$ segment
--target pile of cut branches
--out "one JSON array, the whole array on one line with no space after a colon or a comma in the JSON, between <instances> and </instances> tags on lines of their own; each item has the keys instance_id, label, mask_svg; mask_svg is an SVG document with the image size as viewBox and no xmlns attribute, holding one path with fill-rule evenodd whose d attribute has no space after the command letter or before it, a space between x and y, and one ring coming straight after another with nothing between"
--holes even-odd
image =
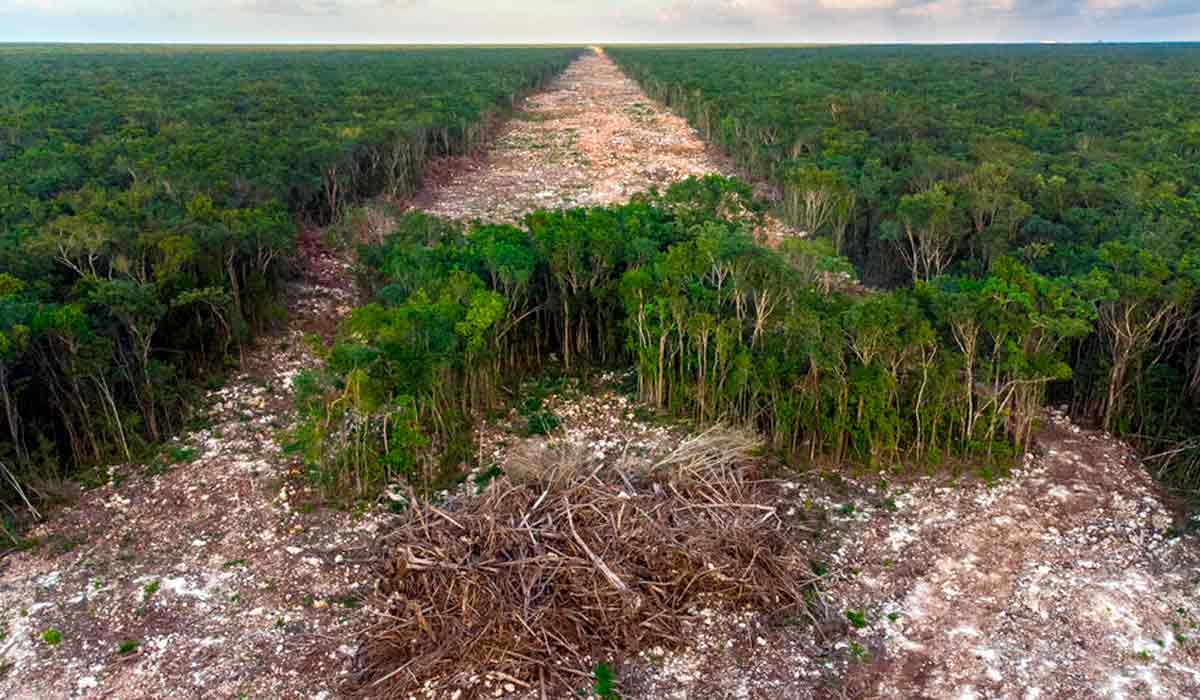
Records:
<instances>
[{"instance_id":1,"label":"pile of cut branches","mask_svg":"<svg viewBox=\"0 0 1200 700\"><path fill-rule=\"evenodd\" d=\"M485 676L540 689L584 686L595 661L618 659L654 646L677 647L683 622L699 607L752 607L770 614L805 616L805 592L810 586L807 528L777 511L778 483L753 478L759 442L747 434L718 427L681 443L676 450L654 462L594 463L582 449L530 448L508 462L506 476L491 483L485 492L447 509L425 501L412 505L400 526L381 539L379 582L369 604L378 617L362 638L356 682L361 693L373 697L406 697L419 687L477 689Z\"/></svg>"}]
</instances>

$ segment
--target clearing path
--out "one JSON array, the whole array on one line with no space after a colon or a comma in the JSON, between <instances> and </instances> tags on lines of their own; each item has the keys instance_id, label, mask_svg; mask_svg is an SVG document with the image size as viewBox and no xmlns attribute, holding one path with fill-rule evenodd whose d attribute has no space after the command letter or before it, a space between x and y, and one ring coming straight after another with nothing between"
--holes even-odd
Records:
<instances>
[{"instance_id":1,"label":"clearing path","mask_svg":"<svg viewBox=\"0 0 1200 700\"><path fill-rule=\"evenodd\" d=\"M371 584L365 559L368 544L387 517L385 508L357 514L319 507L305 484L301 467L278 448L277 435L290 421L292 378L315 361L302 339L307 332L328 333L355 302L351 264L322 246L319 231L305 230L299 241L300 278L288 292L289 324L283 331L260 338L240 373L210 392L192 430L172 442L152 464L119 464L28 534L30 546L0 559L0 697L45 700L56 698L334 698L349 667L354 631L364 617L355 596ZM656 106L601 53L589 53L577 61L547 90L533 96L501 131L483 163L418 197L418 206L444 216L513 221L532 208L620 202L651 185L722 169L687 123Z\"/></svg>"},{"instance_id":2,"label":"clearing path","mask_svg":"<svg viewBox=\"0 0 1200 700\"><path fill-rule=\"evenodd\" d=\"M443 184L431 187L413 203L418 208L439 216L492 223L513 223L532 210L604 205L628 201L633 195L683 178L714 173L737 174L721 155L707 145L687 122L654 102L600 50L592 50L572 63L546 90L530 97L513 119L504 125L483 158L467 162Z\"/></svg>"},{"instance_id":3,"label":"clearing path","mask_svg":"<svg viewBox=\"0 0 1200 700\"><path fill-rule=\"evenodd\" d=\"M855 631L856 641L876 657L865 684L880 696L902 698L1049 698L1200 697L1200 562L1194 538L1181 538L1150 477L1127 446L1105 433L1080 429L1054 411L1037 436L1036 455L996 484L953 485L931 479L912 484L879 509L865 502L866 522L851 530L839 564L859 573L832 591L846 608L865 609L868 627Z\"/></svg>"},{"instance_id":4,"label":"clearing path","mask_svg":"<svg viewBox=\"0 0 1200 700\"><path fill-rule=\"evenodd\" d=\"M1169 513L1127 448L1107 435L1080 430L1058 417L1040 434L1037 454L996 485L931 477L884 485L876 477L794 478L794 508L818 509L828 521L828 626L774 626L756 615L700 612L681 650L648 650L644 660L620 669L627 698L989 698L1200 697L1200 568L1194 542L1174 536ZM301 278L289 293L290 322L283 332L260 339L239 375L212 391L197 424L150 465L122 464L32 532L33 546L0 559L0 696L11 698L335 698L350 667L355 632L366 616L354 597L370 585L366 548L389 517L383 507L356 514L316 506L298 465L277 447L276 436L290 421L291 379L314 361L301 339L306 332L327 332L355 301L350 265L321 246L319 232L306 231L300 241ZM698 173L733 172L679 119L653 103L600 51L581 56L551 87L529 99L481 160L456 165L413 203L428 212L459 218L514 222L530 209L620 202L649 187ZM671 440L673 435L636 421L624 399L610 392L554 407L568 433L608 450L630 436L643 441Z\"/></svg>"},{"instance_id":5,"label":"clearing path","mask_svg":"<svg viewBox=\"0 0 1200 700\"><path fill-rule=\"evenodd\" d=\"M72 504L55 511L29 535L31 547L3 558L0 573L0 697L36 700L60 698L333 698L351 648L339 649L354 629L356 595L369 580L362 554L380 518L312 507L298 465L280 452L275 436L289 421L291 378L313 362L302 335L329 329L329 320L348 310L354 299L349 267L320 246L318 231L304 231L297 247L305 275L288 291L290 323L284 332L260 338L239 375L209 393L193 429L165 447L162 455L148 464L111 465L105 482L83 491Z\"/></svg>"}]
</instances>

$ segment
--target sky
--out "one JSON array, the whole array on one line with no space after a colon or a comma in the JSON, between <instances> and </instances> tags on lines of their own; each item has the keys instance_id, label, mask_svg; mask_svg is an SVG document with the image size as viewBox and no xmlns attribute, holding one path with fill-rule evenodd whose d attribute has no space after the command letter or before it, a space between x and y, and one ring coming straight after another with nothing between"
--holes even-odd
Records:
<instances>
[{"instance_id":1,"label":"sky","mask_svg":"<svg viewBox=\"0 0 1200 700\"><path fill-rule=\"evenodd\" d=\"M609 0L524 0L507 4L481 0L0 0L0 42L25 41L86 42L309 43L442 43L781 42L891 43L895 42L1200 41L1200 0Z\"/></svg>"}]
</instances>

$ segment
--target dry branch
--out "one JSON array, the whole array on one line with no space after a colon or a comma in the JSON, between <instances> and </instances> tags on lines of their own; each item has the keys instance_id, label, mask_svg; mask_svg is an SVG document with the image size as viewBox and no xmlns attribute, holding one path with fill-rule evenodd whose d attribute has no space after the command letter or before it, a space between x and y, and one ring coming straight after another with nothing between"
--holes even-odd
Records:
<instances>
[{"instance_id":1,"label":"dry branch","mask_svg":"<svg viewBox=\"0 0 1200 700\"><path fill-rule=\"evenodd\" d=\"M585 452L568 448L523 452L512 475L494 481L484 493L448 511L424 502L413 504L398 527L380 540L378 582L371 604L378 620L363 636L355 683L360 694L376 697L406 697L418 688L479 690L487 674L527 687L586 685L588 671L597 659L615 660L656 645L678 646L684 622L697 607L752 607L781 616L801 614L809 584L806 529L777 515L773 484L751 479L759 441L747 434L718 427L687 441L655 463L610 465L589 462Z\"/></svg>"}]
</instances>

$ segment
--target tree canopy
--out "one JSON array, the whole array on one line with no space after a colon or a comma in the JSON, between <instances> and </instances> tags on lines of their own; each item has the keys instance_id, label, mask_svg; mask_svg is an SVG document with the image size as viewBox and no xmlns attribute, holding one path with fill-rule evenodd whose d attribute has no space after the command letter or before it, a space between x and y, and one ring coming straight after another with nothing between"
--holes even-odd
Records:
<instances>
[{"instance_id":1,"label":"tree canopy","mask_svg":"<svg viewBox=\"0 0 1200 700\"><path fill-rule=\"evenodd\" d=\"M298 221L331 222L355 199L383 192L399 197L414 192L430 158L466 153L478 145L493 117L510 110L516 97L559 72L576 53L570 49L260 49L181 47L28 47L0 50L0 405L0 461L25 472L132 458L142 445L160 440L182 424L195 381L224 364L248 335L278 316L275 292L291 268Z\"/></svg>"}]
</instances>

